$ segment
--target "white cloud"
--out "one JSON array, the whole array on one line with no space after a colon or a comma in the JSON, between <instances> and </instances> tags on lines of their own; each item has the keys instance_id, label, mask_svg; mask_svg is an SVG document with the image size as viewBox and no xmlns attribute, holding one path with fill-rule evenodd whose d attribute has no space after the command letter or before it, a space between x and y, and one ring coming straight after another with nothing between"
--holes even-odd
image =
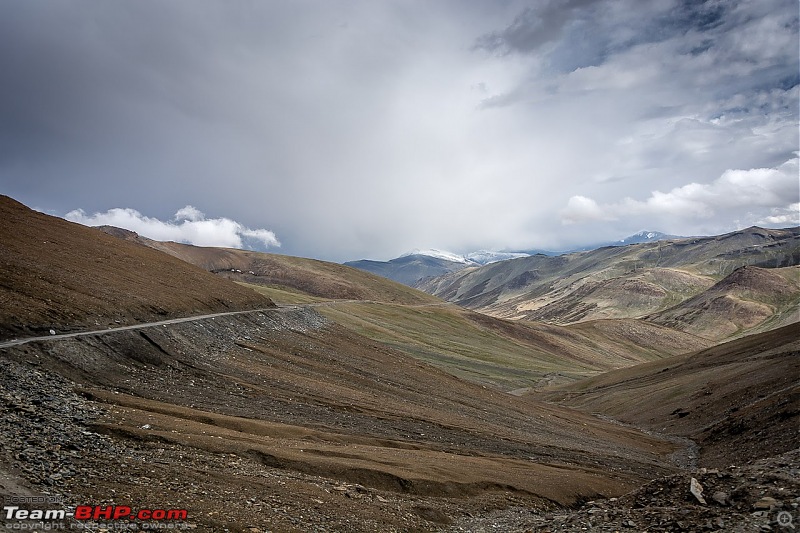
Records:
<instances>
[{"instance_id":1,"label":"white cloud","mask_svg":"<svg viewBox=\"0 0 800 533\"><path fill-rule=\"evenodd\" d=\"M194 221L199 221L204 219L204 213L192 206L188 205L183 208L177 211L174 218L177 221L183 220Z\"/></svg>"},{"instance_id":2,"label":"white cloud","mask_svg":"<svg viewBox=\"0 0 800 533\"><path fill-rule=\"evenodd\" d=\"M126 229L155 240L181 242L201 246L245 248L244 238L255 240L264 248L281 246L274 232L264 229L250 229L235 221L227 218L206 219L204 214L193 206L187 205L176 213L173 221L164 221L143 215L139 211L129 208L114 208L102 213L99 212L89 216L81 209L74 210L64 215L67 220L89 226L109 225Z\"/></svg>"},{"instance_id":3,"label":"white cloud","mask_svg":"<svg viewBox=\"0 0 800 533\"><path fill-rule=\"evenodd\" d=\"M769 225L800 225L800 203L794 203L785 208L773 208L771 215L765 217L757 222L758 224Z\"/></svg>"},{"instance_id":4,"label":"white cloud","mask_svg":"<svg viewBox=\"0 0 800 533\"><path fill-rule=\"evenodd\" d=\"M583 196L577 195L571 197L568 202L567 206L562 212L562 222L567 223L574 223L586 220L609 220L609 215L605 213L595 200Z\"/></svg>"},{"instance_id":5,"label":"white cloud","mask_svg":"<svg viewBox=\"0 0 800 533\"><path fill-rule=\"evenodd\" d=\"M667 216L688 219L705 219L729 212L740 212L744 210L764 212L763 221L770 224L783 223L798 223L796 206L800 195L800 185L798 181L798 158L788 161L776 168L728 169L719 178L708 184L690 183L665 192L654 190L646 200L639 200L629 197L617 202L600 204L591 198L579 195L572 196L560 213L562 224L573 224L585 222L617 220L633 216Z\"/></svg>"}]
</instances>

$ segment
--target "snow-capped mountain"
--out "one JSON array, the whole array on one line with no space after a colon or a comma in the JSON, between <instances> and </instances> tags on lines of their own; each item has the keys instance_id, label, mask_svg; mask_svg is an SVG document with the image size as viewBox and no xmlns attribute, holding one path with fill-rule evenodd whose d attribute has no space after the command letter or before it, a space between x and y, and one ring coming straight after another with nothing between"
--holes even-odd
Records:
<instances>
[{"instance_id":1,"label":"snow-capped mountain","mask_svg":"<svg viewBox=\"0 0 800 533\"><path fill-rule=\"evenodd\" d=\"M661 232L644 230L623 239L614 244L624 245L656 241L677 238L682 238L678 236L665 234Z\"/></svg>"},{"instance_id":2,"label":"snow-capped mountain","mask_svg":"<svg viewBox=\"0 0 800 533\"><path fill-rule=\"evenodd\" d=\"M475 267L480 266L476 263L467 261L464 257L436 250L431 253L421 250L415 251L394 259L387 261L360 260L343 263L346 265L370 272L390 279L411 286L419 280L428 277L433 277L460 270L471 266Z\"/></svg>"},{"instance_id":3,"label":"snow-capped mountain","mask_svg":"<svg viewBox=\"0 0 800 533\"><path fill-rule=\"evenodd\" d=\"M642 231L618 241L600 243L589 246L558 252L535 250L524 252L504 252L481 250L462 255L438 249L415 249L389 261L375 261L367 260L351 261L343 264L380 275L407 285L414 286L419 280L461 270L468 267L479 267L492 263L542 254L548 256L555 256L580 251L586 251L609 246L622 246L680 237L669 235L655 231Z\"/></svg>"},{"instance_id":4,"label":"snow-capped mountain","mask_svg":"<svg viewBox=\"0 0 800 533\"><path fill-rule=\"evenodd\" d=\"M540 250L530 250L529 255L543 254L550 256L562 255L577 252L589 251L600 248L607 247L623 246L662 240L686 238L685 237L668 234L656 231L644 230L619 240L597 242L574 248L557 252Z\"/></svg>"},{"instance_id":5,"label":"snow-capped mountain","mask_svg":"<svg viewBox=\"0 0 800 533\"><path fill-rule=\"evenodd\" d=\"M496 252L483 250L463 255L436 249L416 249L394 259L387 261L375 261L365 260L346 262L345 265L368 271L411 286L423 278L438 276L470 267L478 267L491 263L530 255L525 253L503 252Z\"/></svg>"}]
</instances>

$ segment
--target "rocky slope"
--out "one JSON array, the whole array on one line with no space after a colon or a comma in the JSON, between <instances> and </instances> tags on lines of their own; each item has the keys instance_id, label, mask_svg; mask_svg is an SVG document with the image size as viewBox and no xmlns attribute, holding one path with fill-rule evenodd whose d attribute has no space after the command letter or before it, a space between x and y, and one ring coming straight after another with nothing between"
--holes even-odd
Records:
<instances>
[{"instance_id":1,"label":"rocky slope","mask_svg":"<svg viewBox=\"0 0 800 533\"><path fill-rule=\"evenodd\" d=\"M790 525L796 527L800 516L800 451L795 450L769 458L729 465L724 468L699 468L657 479L619 498L588 501L576 510L543 512L520 507L489 512L479 517L464 517L448 530L453 532L484 531L535 532L540 533L600 531L694 532L709 531L740 533L779 531L791 531ZM693 478L699 483L705 503L701 503L690 491Z\"/></svg>"},{"instance_id":2,"label":"rocky slope","mask_svg":"<svg viewBox=\"0 0 800 533\"><path fill-rule=\"evenodd\" d=\"M159 508L188 508L190 522L202 531L305 530L391 531L434 530L458 518L516 502L531 509L555 509L589 499L622 495L658 473L666 475L678 471L670 457L681 445L569 409L473 385L347 331L310 310L289 308L82 337L39 341L0 350L0 396L7 406L2 421L2 466L32 491L62 495L68 505L109 503Z\"/></svg>"},{"instance_id":3,"label":"rocky slope","mask_svg":"<svg viewBox=\"0 0 800 533\"><path fill-rule=\"evenodd\" d=\"M89 504L188 509L187 520L177 523L199 531L540 531L775 531L781 511L798 518L800 457L789 440L784 454L775 445L793 434L762 431L789 408L769 394L761 402L784 410L762 419L766 411L753 411L735 420L724 462L705 466L702 439L698 465L682 440L665 435L661 419L651 422L658 432L644 433L631 427L525 397L516 397L473 386L352 336L310 311L285 309L134 332L120 332L78 339L41 341L1 351L0 397L5 409L0 421L0 496L47 494L56 499L54 509ZM582 399L605 387L598 398L614 397L632 413L647 414L641 399L663 400L637 382L597 380ZM722 404L706 404L706 395L689 394L676 402L690 411L654 415L692 425L693 412L715 417ZM738 357L772 346L765 358L789 374L776 355L796 331L789 331L783 343L759 339L736 341ZM701 504L688 490L693 477L703 485L706 504ZM668 371L655 373L669 383L677 378ZM741 381L727 376L730 388ZM747 439L758 448L740 447Z\"/></svg>"}]
</instances>

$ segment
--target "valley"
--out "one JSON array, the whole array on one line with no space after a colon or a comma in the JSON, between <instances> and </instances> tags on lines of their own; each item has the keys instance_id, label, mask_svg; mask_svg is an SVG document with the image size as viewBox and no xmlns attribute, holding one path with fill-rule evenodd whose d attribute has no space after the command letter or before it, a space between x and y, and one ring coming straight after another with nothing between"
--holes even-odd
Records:
<instances>
[{"instance_id":1,"label":"valley","mask_svg":"<svg viewBox=\"0 0 800 533\"><path fill-rule=\"evenodd\" d=\"M776 511L800 503L798 449L798 269L793 261L797 232L773 233L753 256L717 242L705 268L662 251L658 266L633 264L654 253L653 243L640 244L634 261L626 247L562 260L564 298L583 285L591 308L580 316L543 321L524 316L503 319L504 308L526 313L520 294L531 289L537 257L516 259L447 275L433 284L459 305L353 268L309 259L153 241L123 230L86 228L44 215L0 197L1 239L0 399L5 407L1 420L0 490L4 496L54 495L67 505L115 505L187 510L187 524L197 531L575 531L637 527L653 531L694 531L706 522L713 531L749 531L775 521ZM687 492L689 477L728 492L726 503L696 504ZM579 277L602 256L627 275L617 281L605 267L606 284ZM638 284L626 305L597 303L615 284ZM781 504L756 517L753 507L766 496ZM579 306L550 296L549 311ZM648 296L656 285L669 295L656 302ZM734 268L734 258L746 257L747 268ZM708 243L676 247L706 250Z\"/></svg>"}]
</instances>

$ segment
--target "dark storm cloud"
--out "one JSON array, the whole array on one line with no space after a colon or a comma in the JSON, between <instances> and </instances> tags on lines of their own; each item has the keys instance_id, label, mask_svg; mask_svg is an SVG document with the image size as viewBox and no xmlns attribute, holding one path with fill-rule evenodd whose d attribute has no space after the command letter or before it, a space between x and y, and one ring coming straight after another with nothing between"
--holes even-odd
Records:
<instances>
[{"instance_id":1,"label":"dark storm cloud","mask_svg":"<svg viewBox=\"0 0 800 533\"><path fill-rule=\"evenodd\" d=\"M284 87L280 76L289 74L294 59L281 54L282 46L290 52L292 36L286 24L302 16L302 9L273 5L266 9L247 9L245 3L191 2L30 2L4 3L0 24L0 67L4 73L4 83L0 85L0 171L5 190L21 196L53 195L93 212L115 207L132 207L165 217L187 203L198 204L219 216L240 215L237 203L246 196L265 198L264 184L280 167L266 169L262 162L284 140L293 122L303 119L299 113L290 120L280 114L282 96L296 87ZM252 218L248 223L257 226L271 221Z\"/></svg>"},{"instance_id":2,"label":"dark storm cloud","mask_svg":"<svg viewBox=\"0 0 800 533\"><path fill-rule=\"evenodd\" d=\"M218 226L220 239L275 235L284 253L343 260L364 257L388 259L414 247L447 249L565 247L571 243L621 237L646 227L672 233L717 232L739 223L786 220L793 200L778 201L798 149L798 21L794 0L695 2L681 0L423 1L219 1L215 0L135 1L66 0L57 2L3 2L0 11L0 188L27 204L84 221L115 219L159 234ZM714 217L695 220L687 205L730 190L741 200L716 205ZM188 204L207 214L204 225L176 222L172 216ZM752 205L736 177L758 177L761 191Z\"/></svg>"},{"instance_id":3,"label":"dark storm cloud","mask_svg":"<svg viewBox=\"0 0 800 533\"><path fill-rule=\"evenodd\" d=\"M17 2L4 4L0 33L0 59L5 81L0 86L0 164L4 170L4 180L19 180L18 188L36 187L68 191L67 183L96 183L100 189L107 182L131 190L125 185L136 179L148 182L147 174L159 170L147 164L162 156L163 134L181 121L180 110L194 97L195 91L183 89L193 80L182 79L199 61L186 49L194 47L183 34L175 14L166 5L148 16L140 3L55 3ZM33 163L40 167L35 184L29 182L30 177L14 171Z\"/></svg>"},{"instance_id":4,"label":"dark storm cloud","mask_svg":"<svg viewBox=\"0 0 800 533\"><path fill-rule=\"evenodd\" d=\"M542 3L535 7L526 7L521 13L517 15L509 26L500 31L493 31L478 38L475 44L476 48L505 54L512 53L528 53L536 51L543 45L557 40L562 35L565 25L573 19L581 8L596 4L599 0L556 0Z\"/></svg>"}]
</instances>

